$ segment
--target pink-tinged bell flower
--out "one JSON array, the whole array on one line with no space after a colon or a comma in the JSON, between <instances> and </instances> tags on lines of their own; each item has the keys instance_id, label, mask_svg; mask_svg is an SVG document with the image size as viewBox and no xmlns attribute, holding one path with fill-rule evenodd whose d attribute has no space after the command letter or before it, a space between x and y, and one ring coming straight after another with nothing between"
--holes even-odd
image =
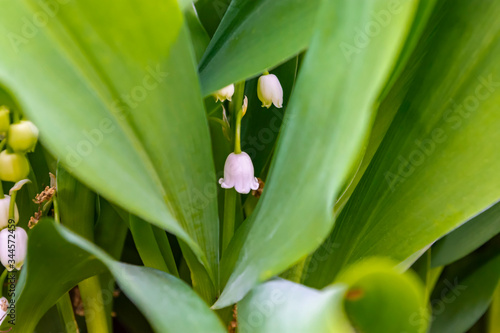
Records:
<instances>
[{"instance_id":1,"label":"pink-tinged bell flower","mask_svg":"<svg viewBox=\"0 0 500 333\"><path fill-rule=\"evenodd\" d=\"M222 102L223 102L228 99L230 102L235 91L234 83L230 85L221 89L217 91L213 94L215 96L216 100L216 102L220 100Z\"/></svg>"},{"instance_id":2,"label":"pink-tinged bell flower","mask_svg":"<svg viewBox=\"0 0 500 333\"><path fill-rule=\"evenodd\" d=\"M276 108L282 108L283 100L283 90L278 78L273 74L265 74L260 77L258 81L258 85L257 90L259 100L263 103L263 107L269 108L273 103Z\"/></svg>"},{"instance_id":3,"label":"pink-tinged bell flower","mask_svg":"<svg viewBox=\"0 0 500 333\"><path fill-rule=\"evenodd\" d=\"M236 191L242 194L246 194L250 192L250 190L256 190L260 187L257 179L254 175L254 168L251 159L247 153L242 152L238 154L232 153L227 157L224 168L224 177L218 181L222 188L229 189L234 187Z\"/></svg>"},{"instance_id":4,"label":"pink-tinged bell flower","mask_svg":"<svg viewBox=\"0 0 500 333\"><path fill-rule=\"evenodd\" d=\"M28 236L25 230L17 226L13 232L11 232L6 228L0 231L0 260L7 270L11 272L14 268L20 270L23 265L24 261L26 257Z\"/></svg>"}]
</instances>

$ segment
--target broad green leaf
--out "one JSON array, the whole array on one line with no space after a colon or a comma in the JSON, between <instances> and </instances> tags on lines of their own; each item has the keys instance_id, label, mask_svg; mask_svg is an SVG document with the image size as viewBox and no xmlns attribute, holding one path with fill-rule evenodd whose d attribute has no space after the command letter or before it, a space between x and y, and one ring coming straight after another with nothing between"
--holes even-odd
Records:
<instances>
[{"instance_id":1,"label":"broad green leaf","mask_svg":"<svg viewBox=\"0 0 500 333\"><path fill-rule=\"evenodd\" d=\"M332 206L358 154L371 118L371 107L380 91L407 29L407 23L415 8L416 1L403 1L392 16L392 24L373 37L365 48L361 48L352 54L339 47L340 43L347 49L349 43L354 44L357 27L367 27L372 20L372 12L390 11L390 1L380 0L367 3L363 1L325 1L320 10L317 33L306 56L287 110L264 192L254 212L240 229L235 237L222 273L230 271L236 261L235 269L215 307L224 307L240 300L254 285L283 271L317 248L331 229L333 222Z\"/></svg>"},{"instance_id":2,"label":"broad green leaf","mask_svg":"<svg viewBox=\"0 0 500 333\"><path fill-rule=\"evenodd\" d=\"M348 187L336 203L335 208L335 212L339 212L352 194L366 170L386 133L409 88L408 80L412 78L408 74L401 76L403 70L422 35L437 0L419 0L413 23L395 67L375 105L379 105L366 147L360 159L361 161L353 178L348 185ZM387 96L390 90L391 94Z\"/></svg>"},{"instance_id":3,"label":"broad green leaf","mask_svg":"<svg viewBox=\"0 0 500 333\"><path fill-rule=\"evenodd\" d=\"M61 241L52 222L47 219L39 221L36 227L28 233L28 254L20 275L15 292L16 313L15 320L15 330L22 332L32 332L36 324L48 309L56 304L57 300L79 282L91 276L99 274L105 271L105 267L98 259L76 246ZM6 327L7 321L6 319L1 327Z\"/></svg>"},{"instance_id":4,"label":"broad green leaf","mask_svg":"<svg viewBox=\"0 0 500 333\"><path fill-rule=\"evenodd\" d=\"M388 256L400 262L425 249L437 240L496 202L500 200L500 156L492 142L500 141L500 114L497 107L500 102L500 66L496 56L500 51L500 21L496 20L500 12L500 2L472 2L443 0L437 5L426 30L409 63L419 65L416 69L409 65L401 76L408 76L409 88L392 123L369 167L339 217L333 231L322 250L320 262L305 280L309 286L324 287L345 266L362 258L375 255Z\"/></svg>"},{"instance_id":5,"label":"broad green leaf","mask_svg":"<svg viewBox=\"0 0 500 333\"><path fill-rule=\"evenodd\" d=\"M102 249L112 257L117 260L120 259L124 244L128 229L128 221L124 221L120 215L116 211L107 201L102 198L99 198L99 215L95 227L95 244ZM114 237L108 237L111 233Z\"/></svg>"},{"instance_id":6,"label":"broad green leaf","mask_svg":"<svg viewBox=\"0 0 500 333\"><path fill-rule=\"evenodd\" d=\"M40 320L36 327L35 332L66 332L66 328L63 321L60 316L56 307L54 306L46 312L46 313Z\"/></svg>"},{"instance_id":7,"label":"broad green leaf","mask_svg":"<svg viewBox=\"0 0 500 333\"><path fill-rule=\"evenodd\" d=\"M230 4L232 0L198 0L195 4L196 10L198 14L200 20L210 37L212 37L216 31Z\"/></svg>"},{"instance_id":8,"label":"broad green leaf","mask_svg":"<svg viewBox=\"0 0 500 333\"><path fill-rule=\"evenodd\" d=\"M288 59L308 46L312 35L317 11L320 0L284 0L280 1L270 0L236 0L232 1L208 47L204 56L199 65L199 69L203 95L207 95L232 83L238 82L255 75Z\"/></svg>"},{"instance_id":9,"label":"broad green leaf","mask_svg":"<svg viewBox=\"0 0 500 333\"><path fill-rule=\"evenodd\" d=\"M189 7L191 7L194 1L195 2L197 1L185 0L177 0L178 3L180 8L184 11L189 10Z\"/></svg>"},{"instance_id":10,"label":"broad green leaf","mask_svg":"<svg viewBox=\"0 0 500 333\"><path fill-rule=\"evenodd\" d=\"M198 63L201 59L210 41L210 38L201 23L193 6L188 6L184 12L184 16L188 27L189 28L192 46L196 57L196 60Z\"/></svg>"},{"instance_id":11,"label":"broad green leaf","mask_svg":"<svg viewBox=\"0 0 500 333\"><path fill-rule=\"evenodd\" d=\"M256 287L238 304L238 327L240 332L262 333L267 332L330 332L340 333L347 332L383 333L390 332L425 332L427 327L427 316L423 321L416 324L411 322L411 318L418 314L426 315L426 300L423 286L412 272L402 274L394 269L394 264L381 259L372 259L349 268L336 283L325 288L321 291L285 280L272 280Z\"/></svg>"},{"instance_id":12,"label":"broad green leaf","mask_svg":"<svg viewBox=\"0 0 500 333\"><path fill-rule=\"evenodd\" d=\"M60 213L60 220L63 225L80 236L92 242L94 241L94 226L96 199L96 194L76 179L67 171L59 165L57 169L56 180L58 208Z\"/></svg>"},{"instance_id":13,"label":"broad green leaf","mask_svg":"<svg viewBox=\"0 0 500 333\"><path fill-rule=\"evenodd\" d=\"M96 194L89 189L77 180L59 165L58 166L56 175L57 185L57 196L55 197L54 210L59 210L59 218L63 225L78 235L92 242L94 241L94 234L96 198ZM84 309L92 308L85 316L86 325L89 331L111 331L111 319L105 311L103 296L103 288L108 286L101 286L101 275L90 277L78 283L78 286ZM68 296L66 296L67 303L71 303ZM60 302L59 309L63 308ZM72 314L72 308L71 309L68 313ZM95 306L92 304L99 304Z\"/></svg>"},{"instance_id":14,"label":"broad green leaf","mask_svg":"<svg viewBox=\"0 0 500 333\"><path fill-rule=\"evenodd\" d=\"M14 109L18 109L18 105L16 101L15 101L10 93L4 86L0 84L0 106L4 106L8 107L11 111Z\"/></svg>"},{"instance_id":15,"label":"broad green leaf","mask_svg":"<svg viewBox=\"0 0 500 333\"><path fill-rule=\"evenodd\" d=\"M94 234L95 244L102 249L114 259L119 260L122 253L128 229L128 225L108 202L101 197L99 199L99 215L94 228ZM107 272L99 275L100 283L103 289L102 293L109 295L115 290L115 281L111 273ZM115 300L112 300L104 303L105 312L111 322L112 317L111 316L115 302ZM113 234L113 238L109 236Z\"/></svg>"},{"instance_id":16,"label":"broad green leaf","mask_svg":"<svg viewBox=\"0 0 500 333\"><path fill-rule=\"evenodd\" d=\"M113 259L96 246L72 232L50 220L46 219L41 221L31 232L29 236L27 261L23 267L16 291L16 319L15 330L21 332L31 332L41 317L57 300L61 295L69 290L77 283L93 275L109 270L115 278L120 288L144 314L156 332L225 332L224 328L217 317L190 287L178 279L165 273L153 269L121 263ZM6 327L6 320L2 326Z\"/></svg>"},{"instance_id":17,"label":"broad green leaf","mask_svg":"<svg viewBox=\"0 0 500 333\"><path fill-rule=\"evenodd\" d=\"M0 27L0 82L10 90L22 109L40 129L42 142L59 159L66 169L91 188L116 204L178 236L187 243L215 281L218 258L218 221L214 194L216 184L210 150L208 126L205 118L193 54L181 13L175 0L159 1L119 0L103 1L93 0L54 3L52 7L40 2L27 0L14 2L1 0Z\"/></svg>"},{"instance_id":18,"label":"broad green leaf","mask_svg":"<svg viewBox=\"0 0 500 333\"><path fill-rule=\"evenodd\" d=\"M432 260L431 265L434 267L447 265L455 261L464 257L488 241L500 232L500 203L496 204L464 224L439 240L432 246Z\"/></svg>"},{"instance_id":19,"label":"broad green leaf","mask_svg":"<svg viewBox=\"0 0 500 333\"><path fill-rule=\"evenodd\" d=\"M146 319L137 309L134 305L127 297L122 294L120 294L115 302L116 321L120 322L120 326L124 327L127 333L150 333L154 332L150 325Z\"/></svg>"},{"instance_id":20,"label":"broad green leaf","mask_svg":"<svg viewBox=\"0 0 500 333\"><path fill-rule=\"evenodd\" d=\"M496 246L495 255L488 259L483 261L481 257L475 256L468 257L448 267L443 273L431 297L430 301L432 308L432 316L431 333L465 333L486 311L491 301L495 288L499 285L500 275L500 258L498 245Z\"/></svg>"},{"instance_id":21,"label":"broad green leaf","mask_svg":"<svg viewBox=\"0 0 500 333\"><path fill-rule=\"evenodd\" d=\"M403 48L397 62L385 87L379 98L380 102L386 96L400 76L401 73L405 68L424 31L426 26L438 0L419 0L418 7L415 14L411 28L409 32ZM407 86L401 82L398 83L398 88L407 88Z\"/></svg>"},{"instance_id":22,"label":"broad green leaf","mask_svg":"<svg viewBox=\"0 0 500 333\"><path fill-rule=\"evenodd\" d=\"M341 284L328 287L321 291L288 281L279 279L267 282L258 286L247 295L238 305L238 329L240 333L301 332L323 332L350 333L354 332L344 312L343 306L344 296L347 286Z\"/></svg>"}]
</instances>

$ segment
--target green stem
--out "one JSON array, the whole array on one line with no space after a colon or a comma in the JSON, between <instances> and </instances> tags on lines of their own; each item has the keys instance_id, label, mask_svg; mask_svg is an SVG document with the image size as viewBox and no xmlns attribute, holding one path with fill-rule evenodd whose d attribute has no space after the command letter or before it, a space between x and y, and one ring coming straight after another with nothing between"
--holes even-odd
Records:
<instances>
[{"instance_id":1,"label":"green stem","mask_svg":"<svg viewBox=\"0 0 500 333\"><path fill-rule=\"evenodd\" d=\"M159 228L155 226L152 226L153 232L160 251L168 268L169 272L170 272L177 277L179 277L179 275L177 267L170 244L168 238L167 234L164 230Z\"/></svg>"},{"instance_id":2,"label":"green stem","mask_svg":"<svg viewBox=\"0 0 500 333\"><path fill-rule=\"evenodd\" d=\"M219 123L221 126L226 127L228 126L223 120L215 117L209 117L209 120Z\"/></svg>"},{"instance_id":3,"label":"green stem","mask_svg":"<svg viewBox=\"0 0 500 333\"><path fill-rule=\"evenodd\" d=\"M270 74L268 70L265 70L263 73L263 75L269 75Z\"/></svg>"},{"instance_id":4,"label":"green stem","mask_svg":"<svg viewBox=\"0 0 500 333\"><path fill-rule=\"evenodd\" d=\"M221 105L220 104L216 104L215 108L214 108L206 114L208 115L206 116L210 116L212 115L216 112L221 108Z\"/></svg>"},{"instance_id":5,"label":"green stem","mask_svg":"<svg viewBox=\"0 0 500 333\"><path fill-rule=\"evenodd\" d=\"M0 141L0 151L3 149L7 142L7 138L4 138L4 139Z\"/></svg>"},{"instance_id":6,"label":"green stem","mask_svg":"<svg viewBox=\"0 0 500 333\"><path fill-rule=\"evenodd\" d=\"M9 270L5 269L4 270L0 276L0 297L4 296L3 295L3 290L5 279L7 275L8 271Z\"/></svg>"},{"instance_id":7,"label":"green stem","mask_svg":"<svg viewBox=\"0 0 500 333\"><path fill-rule=\"evenodd\" d=\"M245 81L242 81L236 84L235 85L235 91L233 95L232 100L229 104L229 114L234 115L237 110L241 109L242 104L244 96L245 85Z\"/></svg>"},{"instance_id":8,"label":"green stem","mask_svg":"<svg viewBox=\"0 0 500 333\"><path fill-rule=\"evenodd\" d=\"M241 152L241 121L243 116L241 108L240 108L236 116L235 138L235 142L234 151L236 154L240 154Z\"/></svg>"},{"instance_id":9,"label":"green stem","mask_svg":"<svg viewBox=\"0 0 500 333\"><path fill-rule=\"evenodd\" d=\"M13 191L13 192L10 199L9 210L9 220L14 220L15 214L15 204L17 195L17 191Z\"/></svg>"},{"instance_id":10,"label":"green stem","mask_svg":"<svg viewBox=\"0 0 500 333\"><path fill-rule=\"evenodd\" d=\"M498 333L500 330L500 284L498 284L494 292L491 304L488 315L488 333Z\"/></svg>"},{"instance_id":11,"label":"green stem","mask_svg":"<svg viewBox=\"0 0 500 333\"><path fill-rule=\"evenodd\" d=\"M235 217L236 207L236 202L237 192L233 189L228 189L225 191L224 212L223 228L222 241L222 251L224 252L229 244L234 234Z\"/></svg>"},{"instance_id":12,"label":"green stem","mask_svg":"<svg viewBox=\"0 0 500 333\"><path fill-rule=\"evenodd\" d=\"M224 215L223 219L222 242L222 252L226 249L230 242L234 234L237 192L233 189L227 189L225 192ZM241 121L243 116L242 112L242 108L245 86L245 81L235 84L235 92L233 96L232 101L229 106L229 110L234 119L235 136L234 137L234 152L237 154L241 153Z\"/></svg>"},{"instance_id":13,"label":"green stem","mask_svg":"<svg viewBox=\"0 0 500 333\"><path fill-rule=\"evenodd\" d=\"M75 318L73 309L69 293L65 293L58 301L56 305L59 313L64 323L65 328L67 333L79 333L78 325Z\"/></svg>"},{"instance_id":14,"label":"green stem","mask_svg":"<svg viewBox=\"0 0 500 333\"><path fill-rule=\"evenodd\" d=\"M81 295L85 312L85 318L87 329L89 333L105 333L109 332L108 321L106 316L106 312L104 308L104 302L102 296L102 291L100 281L98 276L93 276L79 283L78 285Z\"/></svg>"},{"instance_id":15,"label":"green stem","mask_svg":"<svg viewBox=\"0 0 500 333\"><path fill-rule=\"evenodd\" d=\"M234 152L237 154L241 153L241 121L243 116L242 111L242 107L244 96L245 84L245 80L235 85L235 92L233 96L232 102L230 104L230 112L234 119L235 136L234 137Z\"/></svg>"},{"instance_id":16,"label":"green stem","mask_svg":"<svg viewBox=\"0 0 500 333\"><path fill-rule=\"evenodd\" d=\"M170 273L160 250L153 231L152 225L145 221L135 216L131 215L130 218L130 228L136 247L145 266L157 269L165 272Z\"/></svg>"},{"instance_id":17,"label":"green stem","mask_svg":"<svg viewBox=\"0 0 500 333\"><path fill-rule=\"evenodd\" d=\"M52 201L53 201L54 211L54 218L56 223L59 224L60 224L60 220L59 207L58 202L57 195L54 195Z\"/></svg>"},{"instance_id":18,"label":"green stem","mask_svg":"<svg viewBox=\"0 0 500 333\"><path fill-rule=\"evenodd\" d=\"M3 184L0 180L0 199L3 199L5 196L3 190Z\"/></svg>"}]
</instances>

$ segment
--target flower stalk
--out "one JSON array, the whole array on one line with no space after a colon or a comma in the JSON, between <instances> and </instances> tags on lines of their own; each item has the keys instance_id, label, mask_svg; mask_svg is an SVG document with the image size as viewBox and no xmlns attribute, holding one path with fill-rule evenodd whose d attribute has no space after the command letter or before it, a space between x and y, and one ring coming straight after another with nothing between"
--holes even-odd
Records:
<instances>
[{"instance_id":1,"label":"flower stalk","mask_svg":"<svg viewBox=\"0 0 500 333\"><path fill-rule=\"evenodd\" d=\"M9 220L15 220L16 206L15 204L17 196L17 191L10 191L12 192L11 194L9 206L9 214L8 216Z\"/></svg>"},{"instance_id":2,"label":"flower stalk","mask_svg":"<svg viewBox=\"0 0 500 333\"><path fill-rule=\"evenodd\" d=\"M225 193L222 238L222 251L225 251L231 240L234 234L237 193L235 189L230 188L225 191ZM229 111L234 119L234 126L235 130L234 135L234 154L241 154L241 122L243 115L242 108L244 96L245 85L245 81L235 84L235 91L231 102L229 105Z\"/></svg>"}]
</instances>

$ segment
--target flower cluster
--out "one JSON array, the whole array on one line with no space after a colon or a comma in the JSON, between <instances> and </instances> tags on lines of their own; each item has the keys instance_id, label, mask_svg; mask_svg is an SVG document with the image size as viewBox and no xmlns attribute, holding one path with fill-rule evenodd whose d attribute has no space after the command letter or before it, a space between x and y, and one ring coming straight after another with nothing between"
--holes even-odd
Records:
<instances>
[{"instance_id":1,"label":"flower cluster","mask_svg":"<svg viewBox=\"0 0 500 333\"><path fill-rule=\"evenodd\" d=\"M226 158L224 169L224 177L219 179L219 183L223 189L229 189L233 188L238 192L242 194L248 194L251 190L255 191L259 189L259 182L254 173L254 169L252 161L248 154L242 151L239 147L239 136L234 139L237 141L237 149ZM257 94L259 99L262 103L262 107L268 108L273 105L278 108L282 108L283 104L283 91L279 79L273 74L267 72L258 79ZM231 100L235 90L234 84L221 89L214 93L214 97L219 101ZM240 113L236 118L240 120L245 115L248 105L248 101L245 95L244 102ZM241 124L237 121L236 126L237 126L236 133L239 133ZM227 117L224 111L223 118Z\"/></svg>"},{"instance_id":2,"label":"flower cluster","mask_svg":"<svg viewBox=\"0 0 500 333\"><path fill-rule=\"evenodd\" d=\"M38 129L32 122L25 120L10 122L10 110L3 106L0 109L0 180L4 181L15 182L27 178L30 168L26 153L34 150L38 140ZM7 146L4 151L5 144Z\"/></svg>"},{"instance_id":3,"label":"flower cluster","mask_svg":"<svg viewBox=\"0 0 500 333\"><path fill-rule=\"evenodd\" d=\"M259 77L258 81L257 90L257 94L259 99L262 103L262 107L270 108L270 106L274 104L275 107L279 108L283 108L283 90L279 80L276 75L267 73ZM217 101L223 102L228 99L230 102L235 91L234 83L217 91L213 95Z\"/></svg>"},{"instance_id":4,"label":"flower cluster","mask_svg":"<svg viewBox=\"0 0 500 333\"><path fill-rule=\"evenodd\" d=\"M21 268L25 260L27 248L27 234L24 229L16 226L19 219L19 213L15 200L15 192L27 181L26 179L30 171L30 166L26 154L34 150L38 140L38 129L32 122L25 120L19 120L19 114L15 112L12 115L10 110L3 105L0 109L0 181L5 181L17 183L11 190L12 195L5 195L0 190L0 261L8 271Z\"/></svg>"}]
</instances>

